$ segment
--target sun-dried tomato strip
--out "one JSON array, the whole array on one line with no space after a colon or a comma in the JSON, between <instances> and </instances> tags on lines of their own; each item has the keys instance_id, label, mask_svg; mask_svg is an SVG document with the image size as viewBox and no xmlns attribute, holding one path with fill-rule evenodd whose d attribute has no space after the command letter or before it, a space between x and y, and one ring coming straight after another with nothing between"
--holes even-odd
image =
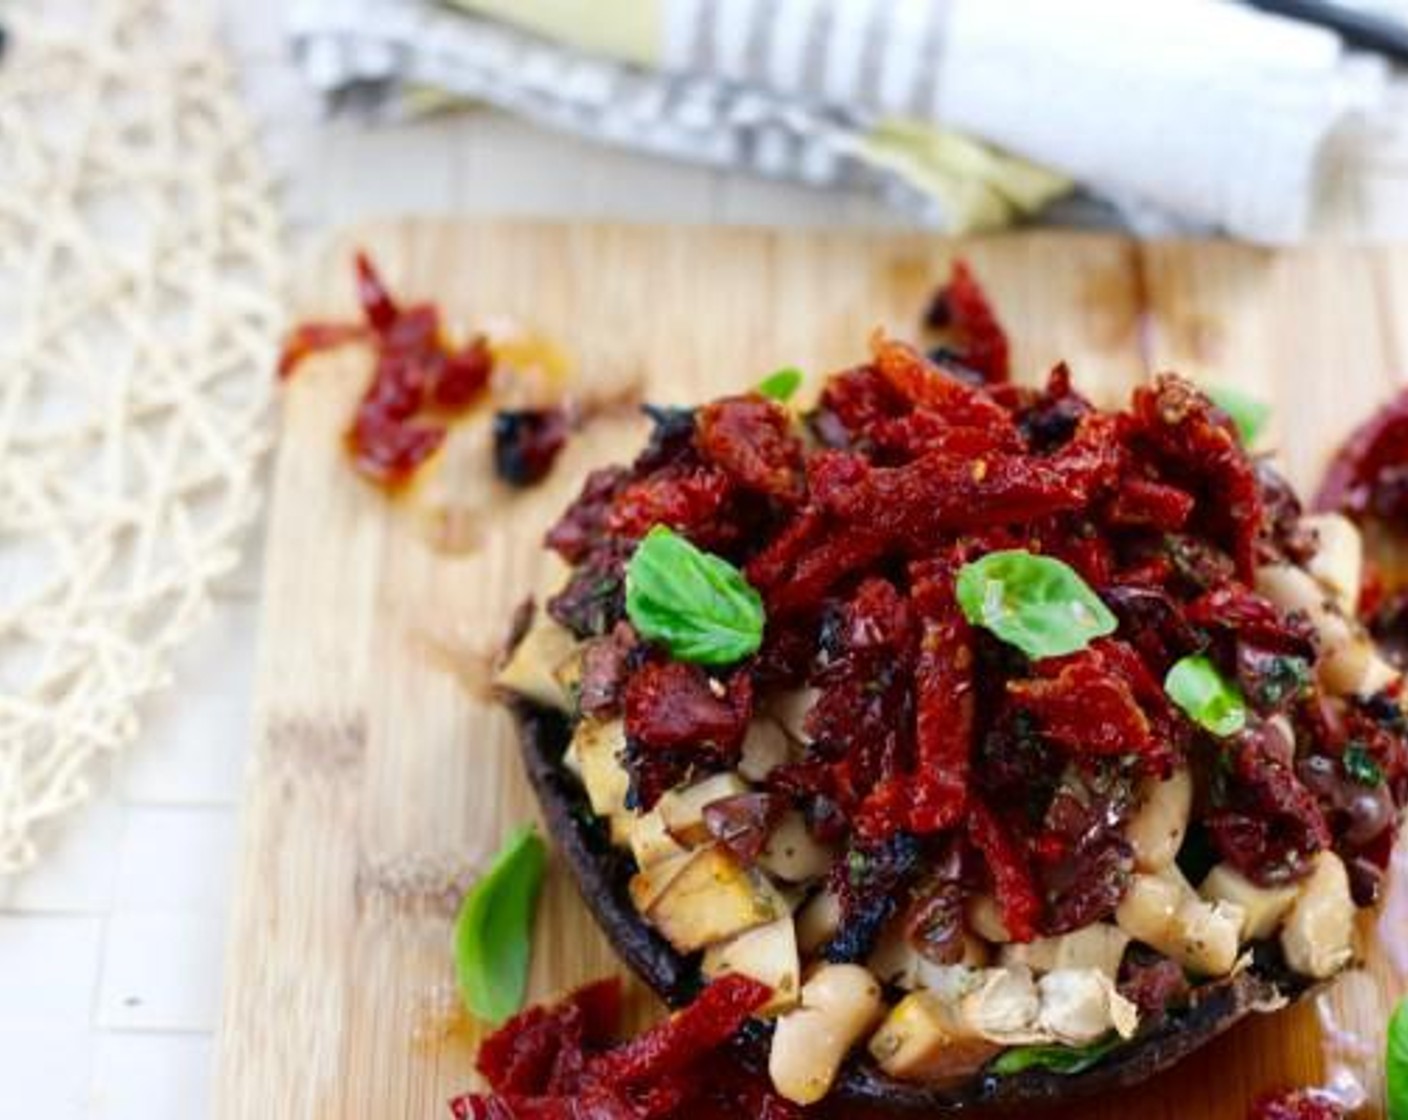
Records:
<instances>
[{"instance_id":1,"label":"sun-dried tomato strip","mask_svg":"<svg viewBox=\"0 0 1408 1120\"><path fill-rule=\"evenodd\" d=\"M994 892L1006 931L1015 942L1031 941L1037 934L1041 905L1032 875L1024 856L1016 841L997 815L981 800L975 798L970 801L967 817L967 829L970 840L983 857L992 879Z\"/></svg>"},{"instance_id":2,"label":"sun-dried tomato strip","mask_svg":"<svg viewBox=\"0 0 1408 1120\"><path fill-rule=\"evenodd\" d=\"M958 825L967 809L974 714L972 631L953 594L953 566L944 562L927 562L913 566L913 601L922 621L915 669L915 738L912 771L883 779L861 806L856 827L868 838L882 838L902 827L922 836Z\"/></svg>"},{"instance_id":3,"label":"sun-dried tomato strip","mask_svg":"<svg viewBox=\"0 0 1408 1120\"><path fill-rule=\"evenodd\" d=\"M683 1070L701 1054L719 1048L732 1037L749 1017L766 1003L772 993L766 985L740 974L729 974L711 983L692 1004L649 1031L605 1054L591 1064L591 1074L594 1079L610 1084L638 1085L670 1076Z\"/></svg>"},{"instance_id":4,"label":"sun-dried tomato strip","mask_svg":"<svg viewBox=\"0 0 1408 1120\"><path fill-rule=\"evenodd\" d=\"M721 399L701 408L696 417L696 445L702 455L745 487L788 502L799 502L803 495L803 452L800 440L792 433L788 413L781 406L757 394Z\"/></svg>"},{"instance_id":5,"label":"sun-dried tomato strip","mask_svg":"<svg viewBox=\"0 0 1408 1120\"><path fill-rule=\"evenodd\" d=\"M893 390L915 407L927 409L953 426L969 426L990 430L1010 448L1019 447L1020 441L1012 416L984 391L945 372L927 360L909 345L886 337L879 330L872 336L871 346L876 369Z\"/></svg>"},{"instance_id":6,"label":"sun-dried tomato strip","mask_svg":"<svg viewBox=\"0 0 1408 1120\"><path fill-rule=\"evenodd\" d=\"M951 330L956 334L960 358L964 364L981 374L988 383L1006 382L1010 374L1009 346L1007 337L982 287L965 261L957 258L953 263L949 280L937 291L925 316L926 325L936 330Z\"/></svg>"},{"instance_id":7,"label":"sun-dried tomato strip","mask_svg":"<svg viewBox=\"0 0 1408 1120\"><path fill-rule=\"evenodd\" d=\"M558 1005L521 1012L484 1041L478 1063L493 1092L462 1095L449 1103L458 1120L708 1120L721 1115L755 1116L777 1120L799 1120L797 1111L773 1092L764 1077L742 1066L725 1050L748 1018L771 997L767 986L743 975L728 975L710 984L692 1005L633 1039L611 1047L610 1042L619 1015L620 985L615 979L585 987Z\"/></svg>"},{"instance_id":8,"label":"sun-dried tomato strip","mask_svg":"<svg viewBox=\"0 0 1408 1120\"><path fill-rule=\"evenodd\" d=\"M400 317L400 308L365 252L358 251L355 256L355 264L358 298L368 324L372 329L383 333L388 331Z\"/></svg>"},{"instance_id":9,"label":"sun-dried tomato strip","mask_svg":"<svg viewBox=\"0 0 1408 1120\"><path fill-rule=\"evenodd\" d=\"M898 545L918 551L943 534L983 528L991 525L1034 520L1058 512L1081 509L1091 501L1095 491L1113 479L1121 460L1118 444L1093 435L1094 428L1104 427L1104 417L1089 417L1081 424L1093 432L1085 442L1078 437L1069 447L1046 459L1003 453L971 460L933 453L899 468L875 468L850 485L834 487L817 497L842 524L880 527Z\"/></svg>"},{"instance_id":10,"label":"sun-dried tomato strip","mask_svg":"<svg viewBox=\"0 0 1408 1120\"><path fill-rule=\"evenodd\" d=\"M364 340L367 336L367 330L362 324L313 322L298 325L285 337L277 365L277 375L282 380L292 375L298 365L313 354L336 348L351 342Z\"/></svg>"}]
</instances>

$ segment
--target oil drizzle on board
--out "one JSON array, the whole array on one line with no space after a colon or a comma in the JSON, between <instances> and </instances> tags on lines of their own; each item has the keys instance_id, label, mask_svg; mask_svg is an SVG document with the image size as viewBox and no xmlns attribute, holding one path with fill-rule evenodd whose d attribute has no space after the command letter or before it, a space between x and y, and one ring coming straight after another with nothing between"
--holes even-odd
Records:
<instances>
[{"instance_id":1,"label":"oil drizzle on board","mask_svg":"<svg viewBox=\"0 0 1408 1120\"><path fill-rule=\"evenodd\" d=\"M471 641L466 637L451 637L427 631L415 631L410 636L411 647L432 667L451 676L462 688L466 694L481 703L488 704L495 701L494 680L498 655L496 646Z\"/></svg>"}]
</instances>

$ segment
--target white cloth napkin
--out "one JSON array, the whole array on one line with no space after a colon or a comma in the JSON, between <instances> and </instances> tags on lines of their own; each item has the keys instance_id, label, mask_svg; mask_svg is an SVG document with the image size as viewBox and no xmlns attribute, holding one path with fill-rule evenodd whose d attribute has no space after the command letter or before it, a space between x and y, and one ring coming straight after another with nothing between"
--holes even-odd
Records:
<instances>
[{"instance_id":1,"label":"white cloth napkin","mask_svg":"<svg viewBox=\"0 0 1408 1120\"><path fill-rule=\"evenodd\" d=\"M1255 241L1283 244L1302 237L1320 183L1335 173L1336 136L1384 104L1385 69L1376 59L1348 54L1333 34L1218 0L1063 0L628 0L651 9L655 38L637 58L609 57L519 26L535 0L515 6L489 0L459 0L476 15L425 0L297 0L288 25L303 71L313 85L330 95L353 87L380 93L423 87L490 102L554 126L664 154L821 183L872 183L927 222L943 225L1001 224L1059 193L1059 180L980 146L952 146L957 132L1051 169L1117 202L1136 218L1181 228L1218 228ZM966 176L987 192L972 198L953 187ZM947 129L942 143L929 141L928 125Z\"/></svg>"}]
</instances>

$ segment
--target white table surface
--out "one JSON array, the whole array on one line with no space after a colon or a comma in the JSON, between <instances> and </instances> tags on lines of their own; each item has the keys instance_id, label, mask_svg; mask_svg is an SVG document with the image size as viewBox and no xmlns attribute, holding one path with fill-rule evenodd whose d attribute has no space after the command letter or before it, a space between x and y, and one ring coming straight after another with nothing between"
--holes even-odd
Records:
<instances>
[{"instance_id":1,"label":"white table surface","mask_svg":"<svg viewBox=\"0 0 1408 1120\"><path fill-rule=\"evenodd\" d=\"M216 614L175 665L176 688L146 708L140 741L110 769L101 794L68 826L39 868L0 896L0 1116L44 1120L194 1120L206 1116L241 782L251 726L251 698L260 562L256 539L241 569L223 586ZM286 207L296 252L329 228L369 217L408 213L501 214L696 222L882 226L896 220L868 198L833 194L666 163L541 132L491 112L472 112L374 132L347 121L326 123L284 59L278 32L278 0L221 0L224 31L238 58L245 90L265 124L270 157L284 178ZM1353 190L1342 191L1321 233L1351 239L1408 238L1408 149L1396 146L1376 155L1375 174Z\"/></svg>"}]
</instances>

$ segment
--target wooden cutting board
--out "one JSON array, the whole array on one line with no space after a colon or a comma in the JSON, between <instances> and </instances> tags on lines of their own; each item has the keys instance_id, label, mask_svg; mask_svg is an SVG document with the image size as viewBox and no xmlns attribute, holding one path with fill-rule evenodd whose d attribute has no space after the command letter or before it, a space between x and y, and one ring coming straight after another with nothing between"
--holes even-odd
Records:
<instances>
[{"instance_id":1,"label":"wooden cutting board","mask_svg":"<svg viewBox=\"0 0 1408 1120\"><path fill-rule=\"evenodd\" d=\"M484 418L462 427L436 472L411 495L392 502L353 476L338 438L367 374L367 355L354 348L311 362L286 390L267 559L256 729L220 1034L217 1115L228 1120L446 1118L446 1099L472 1086L476 1028L457 1010L449 940L456 901L511 825L535 814L517 764L510 720L486 696L484 663L513 609L545 571L538 537L593 463L630 455L643 430L637 421L607 417L587 426L540 489L512 496L489 481ZM876 324L912 337L922 304L956 252L968 257L988 287L1015 341L1015 368L1030 380L1064 357L1087 392L1111 400L1155 368L1240 386L1275 405L1271 439L1300 487L1315 479L1328 448L1408 373L1408 252L1330 249L1283 255L1209 243L1137 245L1114 237L1036 233L959 243L916 236L418 222L354 230L305 271L292 318L353 315L349 250L365 245L405 298L436 298L452 318L471 323L507 315L540 328L569 352L579 390L642 386L655 401L683 403L741 388L783 364L818 374L858 361ZM1114 1120L1137 1108L1143 1120L1241 1117L1256 1093L1286 1084L1363 1086L1378 1117L1382 1028L1408 967L1408 884L1401 878L1384 911L1364 920L1367 965L1316 1003L1241 1027L1175 1071L1135 1091L1065 1114ZM538 998L612 970L616 963L560 868L548 881L537 926L531 993ZM637 991L637 1016L653 1014L650 999Z\"/></svg>"}]
</instances>

